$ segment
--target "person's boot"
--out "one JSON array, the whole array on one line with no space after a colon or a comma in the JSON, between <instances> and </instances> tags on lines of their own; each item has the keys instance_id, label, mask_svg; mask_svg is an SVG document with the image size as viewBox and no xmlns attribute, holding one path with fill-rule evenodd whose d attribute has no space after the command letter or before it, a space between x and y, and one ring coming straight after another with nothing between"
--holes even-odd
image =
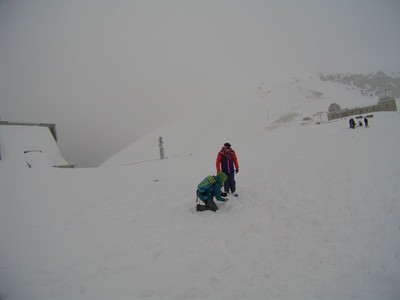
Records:
<instances>
[{"instance_id":1,"label":"person's boot","mask_svg":"<svg viewBox=\"0 0 400 300\"><path fill-rule=\"evenodd\" d=\"M214 207L211 207L207 205L203 205L197 204L196 209L196 211L212 211L217 212L215 211L219 208L215 209Z\"/></svg>"},{"instance_id":2,"label":"person's boot","mask_svg":"<svg viewBox=\"0 0 400 300\"><path fill-rule=\"evenodd\" d=\"M210 210L207 206L203 205L197 204L196 209L196 211L203 211Z\"/></svg>"}]
</instances>

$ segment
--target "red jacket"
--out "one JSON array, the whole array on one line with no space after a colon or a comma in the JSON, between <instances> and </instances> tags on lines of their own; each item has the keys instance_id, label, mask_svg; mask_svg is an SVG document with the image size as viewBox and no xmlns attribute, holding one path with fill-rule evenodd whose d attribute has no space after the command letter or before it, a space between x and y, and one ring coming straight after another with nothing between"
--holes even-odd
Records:
<instances>
[{"instance_id":1,"label":"red jacket","mask_svg":"<svg viewBox=\"0 0 400 300\"><path fill-rule=\"evenodd\" d=\"M236 168L237 171L239 169L239 165L237 157L235 152L233 149L229 149L227 152L223 146L221 150L218 154L216 161L216 169L218 174L221 170L226 174L233 174Z\"/></svg>"}]
</instances>

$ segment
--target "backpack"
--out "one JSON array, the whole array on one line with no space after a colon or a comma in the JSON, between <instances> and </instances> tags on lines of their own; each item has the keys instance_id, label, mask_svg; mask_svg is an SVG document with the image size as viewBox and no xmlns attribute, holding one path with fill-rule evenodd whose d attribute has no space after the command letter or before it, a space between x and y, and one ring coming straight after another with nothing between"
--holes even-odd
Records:
<instances>
[{"instance_id":1,"label":"backpack","mask_svg":"<svg viewBox=\"0 0 400 300\"><path fill-rule=\"evenodd\" d=\"M200 194L201 193L205 193L216 181L215 177L211 175L209 175L200 182L197 187Z\"/></svg>"}]
</instances>

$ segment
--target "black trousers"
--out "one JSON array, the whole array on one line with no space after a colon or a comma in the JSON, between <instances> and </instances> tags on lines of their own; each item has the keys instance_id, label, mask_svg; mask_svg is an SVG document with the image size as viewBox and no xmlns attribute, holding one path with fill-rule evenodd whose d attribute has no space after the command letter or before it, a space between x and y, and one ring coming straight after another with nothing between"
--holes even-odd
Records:
<instances>
[{"instance_id":1,"label":"black trousers","mask_svg":"<svg viewBox=\"0 0 400 300\"><path fill-rule=\"evenodd\" d=\"M214 199L210 199L206 200L201 200L206 204L204 205L197 204L197 211L205 211L207 210L216 211L218 210L218 206L216 204L213 200Z\"/></svg>"},{"instance_id":2,"label":"black trousers","mask_svg":"<svg viewBox=\"0 0 400 300\"><path fill-rule=\"evenodd\" d=\"M236 190L236 186L235 177L234 173L230 173L232 174L227 174L227 178L224 183L224 191L227 193L232 192L230 193L234 193Z\"/></svg>"}]
</instances>

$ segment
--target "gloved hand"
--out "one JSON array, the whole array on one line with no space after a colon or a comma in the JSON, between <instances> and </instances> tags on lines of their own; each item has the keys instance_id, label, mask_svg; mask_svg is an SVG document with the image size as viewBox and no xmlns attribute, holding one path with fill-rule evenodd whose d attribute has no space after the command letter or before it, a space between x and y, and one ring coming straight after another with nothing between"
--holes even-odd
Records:
<instances>
[{"instance_id":1,"label":"gloved hand","mask_svg":"<svg viewBox=\"0 0 400 300\"><path fill-rule=\"evenodd\" d=\"M221 196L224 197L228 196L227 195L227 193L223 192L221 192Z\"/></svg>"},{"instance_id":2,"label":"gloved hand","mask_svg":"<svg viewBox=\"0 0 400 300\"><path fill-rule=\"evenodd\" d=\"M239 169L236 169L235 173L237 174L239 171Z\"/></svg>"}]
</instances>

